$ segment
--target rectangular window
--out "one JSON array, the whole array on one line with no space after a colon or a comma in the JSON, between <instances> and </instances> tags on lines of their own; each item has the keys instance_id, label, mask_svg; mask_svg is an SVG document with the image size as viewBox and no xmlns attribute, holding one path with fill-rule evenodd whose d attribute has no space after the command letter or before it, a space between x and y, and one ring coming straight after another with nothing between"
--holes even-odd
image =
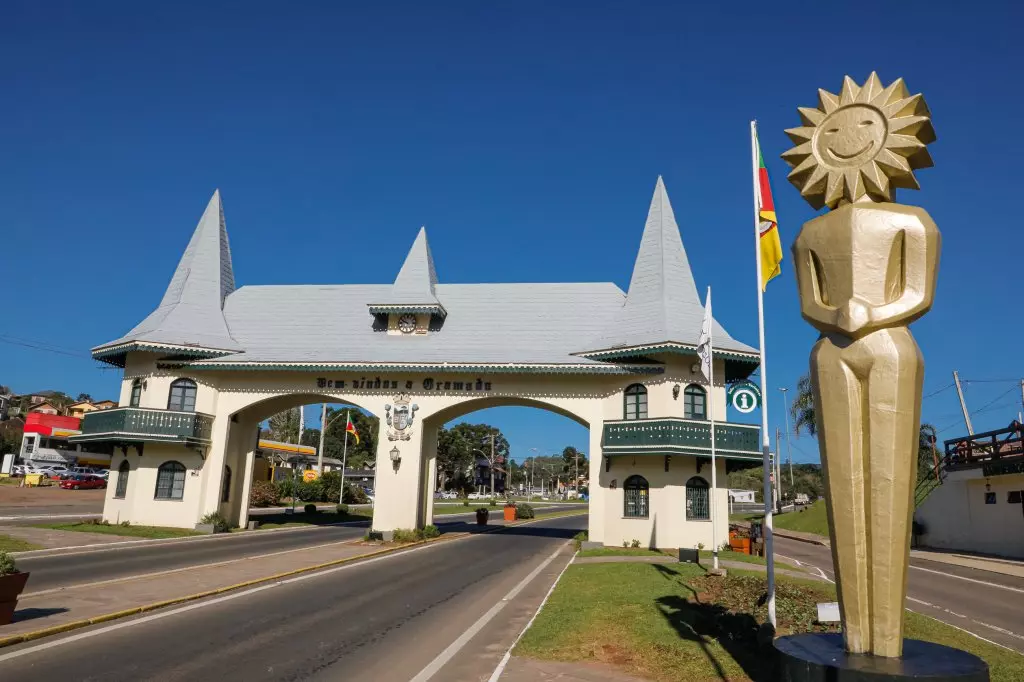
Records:
<instances>
[{"instance_id":1,"label":"rectangular window","mask_svg":"<svg viewBox=\"0 0 1024 682\"><path fill-rule=\"evenodd\" d=\"M30 454L34 451L35 441L35 436L29 437L25 439L24 454Z\"/></svg>"},{"instance_id":2,"label":"rectangular window","mask_svg":"<svg viewBox=\"0 0 1024 682\"><path fill-rule=\"evenodd\" d=\"M1022 503L1022 494L1024 491L1016 490L1018 491L1009 491L1008 498L1008 503L1018 504Z\"/></svg>"},{"instance_id":3,"label":"rectangular window","mask_svg":"<svg viewBox=\"0 0 1024 682\"><path fill-rule=\"evenodd\" d=\"M640 488L630 489L628 488L624 490L625 497L624 516L627 518L647 518L649 514L648 509L648 490L644 488Z\"/></svg>"}]
</instances>

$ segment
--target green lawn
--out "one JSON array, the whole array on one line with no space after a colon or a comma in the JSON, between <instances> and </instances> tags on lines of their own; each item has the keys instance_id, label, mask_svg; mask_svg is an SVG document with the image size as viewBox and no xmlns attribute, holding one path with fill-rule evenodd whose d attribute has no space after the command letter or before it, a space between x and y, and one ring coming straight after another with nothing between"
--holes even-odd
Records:
<instances>
[{"instance_id":1,"label":"green lawn","mask_svg":"<svg viewBox=\"0 0 1024 682\"><path fill-rule=\"evenodd\" d=\"M668 556L659 550L640 548L626 548L604 547L584 550L580 550L578 557L629 556Z\"/></svg>"},{"instance_id":2,"label":"green lawn","mask_svg":"<svg viewBox=\"0 0 1024 682\"><path fill-rule=\"evenodd\" d=\"M761 651L757 644L757 628L766 618L765 607L757 604L765 589L765 577L736 571L724 579L710 578L699 565L677 564L608 563L571 565L535 621L514 650L516 655L548 660L601 663L630 674L658 681L737 682L772 679L774 662L771 650ZM907 613L906 636L938 642L970 651L989 662L992 682L1010 682L1024 679L1024 656L990 644L918 614ZM825 631L836 627L814 625L816 602L835 600L832 585L779 577L777 595L780 635L798 631Z\"/></svg>"},{"instance_id":3,"label":"green lawn","mask_svg":"<svg viewBox=\"0 0 1024 682\"><path fill-rule=\"evenodd\" d=\"M159 539L192 536L202 534L193 530L178 528L134 525L124 526L118 524L86 523L70 523L66 524L36 524L36 527L67 531L71 531Z\"/></svg>"},{"instance_id":4,"label":"green lawn","mask_svg":"<svg viewBox=\"0 0 1024 682\"><path fill-rule=\"evenodd\" d=\"M822 499L808 506L802 507L803 511L796 510L782 514L773 515L773 528L812 533L826 537L830 536L825 503ZM730 520L735 521L739 520L762 521L765 516L759 512L754 514L735 514L730 516Z\"/></svg>"},{"instance_id":5,"label":"green lawn","mask_svg":"<svg viewBox=\"0 0 1024 682\"><path fill-rule=\"evenodd\" d=\"M41 549L41 547L20 539L5 535L0 535L0 551L17 552Z\"/></svg>"}]
</instances>

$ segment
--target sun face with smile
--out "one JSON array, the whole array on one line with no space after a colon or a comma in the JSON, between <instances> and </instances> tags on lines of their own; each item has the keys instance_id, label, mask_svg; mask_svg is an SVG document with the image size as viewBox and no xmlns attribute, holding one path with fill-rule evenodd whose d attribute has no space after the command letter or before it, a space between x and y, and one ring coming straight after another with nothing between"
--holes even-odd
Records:
<instances>
[{"instance_id":1,"label":"sun face with smile","mask_svg":"<svg viewBox=\"0 0 1024 682\"><path fill-rule=\"evenodd\" d=\"M901 78L884 88L874 72L861 87L847 76L839 96L820 90L818 108L799 108L804 126L786 131L796 146L782 155L793 168L788 177L812 206L835 208L841 204L859 201L891 201L896 187L918 189L912 170L933 165L925 146L935 139L928 110L921 95L910 96Z\"/></svg>"}]
</instances>

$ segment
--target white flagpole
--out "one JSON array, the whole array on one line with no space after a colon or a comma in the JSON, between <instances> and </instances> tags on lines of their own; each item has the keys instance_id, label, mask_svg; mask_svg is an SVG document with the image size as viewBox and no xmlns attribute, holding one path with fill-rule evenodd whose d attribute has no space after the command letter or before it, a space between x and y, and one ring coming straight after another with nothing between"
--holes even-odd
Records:
<instances>
[{"instance_id":1,"label":"white flagpole","mask_svg":"<svg viewBox=\"0 0 1024 682\"><path fill-rule=\"evenodd\" d=\"M757 128L756 121L750 121L751 135L753 191L753 206L758 312L760 362L761 418L763 473L763 496L765 508L764 533L764 543L767 566L768 599L767 603L768 619L774 629L776 625L775 578L773 550L773 535L772 524L773 512L769 453L770 447L768 419L765 339L760 238L760 221L759 214L760 200Z\"/></svg>"},{"instance_id":2,"label":"white flagpole","mask_svg":"<svg viewBox=\"0 0 1024 682\"><path fill-rule=\"evenodd\" d=\"M346 414L346 421L344 435L343 455L342 472L341 470L340 484L341 490L339 498L339 503L343 503L345 479L347 460L347 442L348 426L350 419L350 410L348 410Z\"/></svg>"},{"instance_id":3,"label":"white flagpole","mask_svg":"<svg viewBox=\"0 0 1024 682\"><path fill-rule=\"evenodd\" d=\"M713 333L713 317L712 308L711 289L709 285L707 294L706 309L706 315L709 320L708 329L709 346L708 351L710 360L709 365L709 398L708 407L710 423L711 458L711 480L710 511L709 515L712 525L713 567L716 572L719 568L719 547L717 533L716 507L717 479L717 464L716 460L714 395L715 391L714 376Z\"/></svg>"}]
</instances>

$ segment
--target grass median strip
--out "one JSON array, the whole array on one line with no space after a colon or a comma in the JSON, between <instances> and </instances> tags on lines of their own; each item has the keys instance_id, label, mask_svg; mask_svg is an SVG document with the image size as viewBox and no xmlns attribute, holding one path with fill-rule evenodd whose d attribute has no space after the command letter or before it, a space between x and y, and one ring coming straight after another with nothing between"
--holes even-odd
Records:
<instances>
[{"instance_id":1,"label":"grass median strip","mask_svg":"<svg viewBox=\"0 0 1024 682\"><path fill-rule=\"evenodd\" d=\"M187 529L167 527L132 525L106 524L101 522L95 523L78 523L34 524L34 527L56 530L67 531L156 539L162 539L201 535L201 533Z\"/></svg>"},{"instance_id":2,"label":"grass median strip","mask_svg":"<svg viewBox=\"0 0 1024 682\"><path fill-rule=\"evenodd\" d=\"M770 679L775 665L773 650L758 646L758 625L766 620L765 606L758 603L765 591L764 575L735 571L725 579L708 576L702 567L690 564L602 563L571 565L541 611L514 651L516 655L545 660L598 663L655 681L712 682L727 679L733 682ZM907 613L905 636L954 646L978 655L990 664L992 682L1009 682L1024 679L1024 656L988 643L934 620L914 613ZM835 626L816 625L816 603L835 600L834 588L829 584L779 577L777 593L777 611L781 633L834 630Z\"/></svg>"},{"instance_id":3,"label":"grass median strip","mask_svg":"<svg viewBox=\"0 0 1024 682\"><path fill-rule=\"evenodd\" d=\"M41 547L32 543L7 535L0 535L0 551L19 552L40 549Z\"/></svg>"}]
</instances>

